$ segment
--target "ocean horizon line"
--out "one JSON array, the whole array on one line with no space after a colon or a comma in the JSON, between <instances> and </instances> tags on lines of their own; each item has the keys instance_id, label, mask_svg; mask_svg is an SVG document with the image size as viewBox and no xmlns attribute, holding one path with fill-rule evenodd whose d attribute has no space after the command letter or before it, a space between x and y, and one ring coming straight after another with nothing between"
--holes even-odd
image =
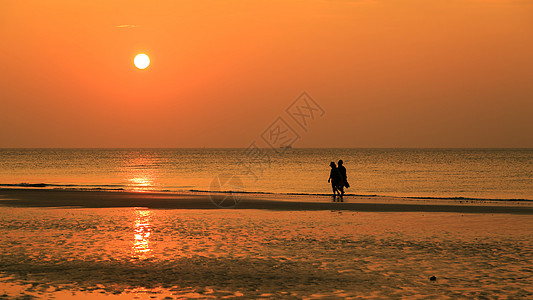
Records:
<instances>
[{"instance_id":1,"label":"ocean horizon line","mask_svg":"<svg viewBox=\"0 0 533 300\"><path fill-rule=\"evenodd\" d=\"M403 150L401 149L410 150L466 150L533 150L533 147L305 147L291 146L293 147L284 149L283 151L298 149L350 149L373 150ZM163 150L167 149L170 150L177 149L175 150L188 149L195 150L200 149L215 150L219 149L224 150L229 150L233 149L237 150L249 148L247 146L245 147L0 147L0 150L31 150L35 149L52 150L127 150L136 149L159 150ZM280 148L274 148L266 146L268 147L257 147L260 149L268 149L277 150Z\"/></svg>"}]
</instances>

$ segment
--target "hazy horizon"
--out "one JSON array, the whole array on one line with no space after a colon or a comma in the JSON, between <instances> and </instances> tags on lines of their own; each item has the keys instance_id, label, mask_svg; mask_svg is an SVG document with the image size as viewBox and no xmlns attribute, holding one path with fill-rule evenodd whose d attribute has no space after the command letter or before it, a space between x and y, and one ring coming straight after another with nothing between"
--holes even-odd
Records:
<instances>
[{"instance_id":1,"label":"hazy horizon","mask_svg":"<svg viewBox=\"0 0 533 300\"><path fill-rule=\"evenodd\" d=\"M422 150L426 149L431 150L445 150L449 149L454 150L462 150L460 149L470 150L532 150L533 147L303 147L293 146L292 149L363 149L373 149L377 150L382 149L391 149L400 150L404 149L409 150L418 149ZM30 150L33 149L64 149L66 150L71 149L75 150L77 149L81 150L85 149L89 150L93 149L95 150L132 149L247 149L247 147L0 147L1 150L17 149L21 150L26 149ZM273 149L270 147L259 147L259 149Z\"/></svg>"}]
</instances>

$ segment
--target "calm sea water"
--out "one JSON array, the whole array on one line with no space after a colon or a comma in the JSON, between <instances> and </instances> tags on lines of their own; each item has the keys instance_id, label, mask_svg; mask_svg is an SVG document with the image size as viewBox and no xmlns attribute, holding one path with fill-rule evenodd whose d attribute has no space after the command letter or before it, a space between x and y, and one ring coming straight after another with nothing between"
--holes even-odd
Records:
<instances>
[{"instance_id":1,"label":"calm sea water","mask_svg":"<svg viewBox=\"0 0 533 300\"><path fill-rule=\"evenodd\" d=\"M288 149L280 153L271 149L250 152L243 149L0 149L0 187L21 186L52 188L88 188L169 191L222 191L235 190L253 192L319 194L330 193L328 181L330 161L344 160L351 186L347 193L361 195L381 195L425 197L469 197L491 199L533 199L533 149L298 149Z\"/></svg>"}]
</instances>

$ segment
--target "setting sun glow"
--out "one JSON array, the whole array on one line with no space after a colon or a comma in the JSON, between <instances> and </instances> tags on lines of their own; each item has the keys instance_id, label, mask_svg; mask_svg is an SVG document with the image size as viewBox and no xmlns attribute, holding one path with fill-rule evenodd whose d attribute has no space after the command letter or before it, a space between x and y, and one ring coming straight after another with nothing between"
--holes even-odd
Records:
<instances>
[{"instance_id":1,"label":"setting sun glow","mask_svg":"<svg viewBox=\"0 0 533 300\"><path fill-rule=\"evenodd\" d=\"M139 69L144 69L148 67L150 63L150 61L149 57L145 54L139 54L135 56L134 61L135 66Z\"/></svg>"}]
</instances>

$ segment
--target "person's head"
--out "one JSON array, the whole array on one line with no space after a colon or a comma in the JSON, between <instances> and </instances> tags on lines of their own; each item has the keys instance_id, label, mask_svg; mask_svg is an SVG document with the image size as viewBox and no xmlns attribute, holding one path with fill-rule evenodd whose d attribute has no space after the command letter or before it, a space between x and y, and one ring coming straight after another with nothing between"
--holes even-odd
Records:
<instances>
[{"instance_id":1,"label":"person's head","mask_svg":"<svg viewBox=\"0 0 533 300\"><path fill-rule=\"evenodd\" d=\"M331 168L335 168L336 166L334 162L331 162L330 165Z\"/></svg>"},{"instance_id":2,"label":"person's head","mask_svg":"<svg viewBox=\"0 0 533 300\"><path fill-rule=\"evenodd\" d=\"M343 165L343 161L341 160L339 160L338 163L339 166L342 166Z\"/></svg>"}]
</instances>

